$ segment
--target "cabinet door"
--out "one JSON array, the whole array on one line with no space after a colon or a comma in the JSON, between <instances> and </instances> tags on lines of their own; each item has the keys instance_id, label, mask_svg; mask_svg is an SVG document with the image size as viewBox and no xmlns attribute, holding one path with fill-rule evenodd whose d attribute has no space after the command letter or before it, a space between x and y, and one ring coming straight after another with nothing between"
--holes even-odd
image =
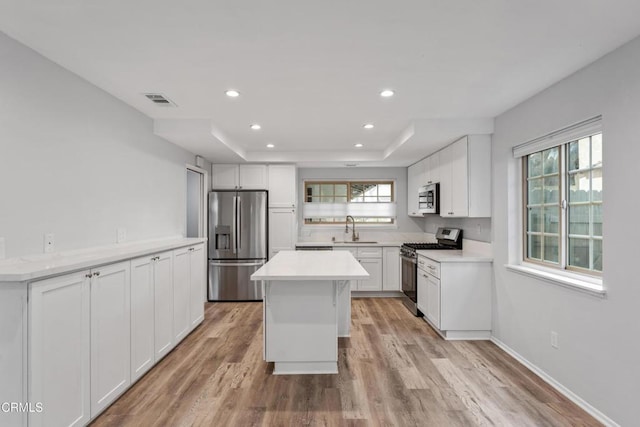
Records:
<instances>
[{"instance_id":1,"label":"cabinet door","mask_svg":"<svg viewBox=\"0 0 640 427\"><path fill-rule=\"evenodd\" d=\"M418 194L420 186L425 184L420 182L423 176L421 163L417 163L408 167L407 188L407 211L409 216L419 217L423 217L423 215L419 213Z\"/></svg>"},{"instance_id":2,"label":"cabinet door","mask_svg":"<svg viewBox=\"0 0 640 427\"><path fill-rule=\"evenodd\" d=\"M427 283L429 275L423 270L417 269L416 291L417 293L417 308L426 316L428 309L428 283Z\"/></svg>"},{"instance_id":3,"label":"cabinet door","mask_svg":"<svg viewBox=\"0 0 640 427\"><path fill-rule=\"evenodd\" d=\"M268 165L268 172L269 207L277 208L296 207L296 190L297 186L296 177L296 169L295 165Z\"/></svg>"},{"instance_id":4,"label":"cabinet door","mask_svg":"<svg viewBox=\"0 0 640 427\"><path fill-rule=\"evenodd\" d=\"M382 290L382 259L366 258L359 259L359 261L365 270L369 273L370 278L358 280L357 286L357 290L362 291L378 291Z\"/></svg>"},{"instance_id":5,"label":"cabinet door","mask_svg":"<svg viewBox=\"0 0 640 427\"><path fill-rule=\"evenodd\" d=\"M154 270L155 256L147 256L131 260L131 381L134 382L144 374L154 363L154 279Z\"/></svg>"},{"instance_id":6,"label":"cabinet door","mask_svg":"<svg viewBox=\"0 0 640 427\"><path fill-rule=\"evenodd\" d=\"M155 321L154 344L154 361L156 362L166 355L174 346L173 333L173 300L174 296L173 291L173 252L166 252L158 255L154 265L154 317Z\"/></svg>"},{"instance_id":7,"label":"cabinet door","mask_svg":"<svg viewBox=\"0 0 640 427\"><path fill-rule=\"evenodd\" d=\"M188 248L182 248L174 251L173 282L173 337L174 345L180 342L186 336L190 329L190 254Z\"/></svg>"},{"instance_id":8,"label":"cabinet door","mask_svg":"<svg viewBox=\"0 0 640 427\"><path fill-rule=\"evenodd\" d=\"M131 337L130 322L130 262L124 262L92 270L93 274L91 282L91 417L95 416L110 404L125 390L129 387L131 377L130 364L131 360L130 341Z\"/></svg>"},{"instance_id":9,"label":"cabinet door","mask_svg":"<svg viewBox=\"0 0 640 427\"><path fill-rule=\"evenodd\" d=\"M438 328L440 328L440 280L429 274L427 276L427 291L426 312L425 314L430 321Z\"/></svg>"},{"instance_id":10,"label":"cabinet door","mask_svg":"<svg viewBox=\"0 0 640 427\"><path fill-rule=\"evenodd\" d=\"M239 169L238 165L230 164L214 164L212 167L212 189L236 189L239 185Z\"/></svg>"},{"instance_id":11,"label":"cabinet door","mask_svg":"<svg viewBox=\"0 0 640 427\"><path fill-rule=\"evenodd\" d=\"M426 176L427 180L427 184L437 183L440 182L440 153L436 152L427 158L427 172Z\"/></svg>"},{"instance_id":12,"label":"cabinet door","mask_svg":"<svg viewBox=\"0 0 640 427\"><path fill-rule=\"evenodd\" d=\"M296 209L289 208L285 209L279 208L269 209L269 254L271 258L281 250L295 250L295 245L297 237L297 222Z\"/></svg>"},{"instance_id":13,"label":"cabinet door","mask_svg":"<svg viewBox=\"0 0 640 427\"><path fill-rule=\"evenodd\" d=\"M439 167L440 177L440 216L445 217L450 217L453 215L452 206L452 171L453 149L451 145L442 150L439 157L440 163Z\"/></svg>"},{"instance_id":14,"label":"cabinet door","mask_svg":"<svg viewBox=\"0 0 640 427\"><path fill-rule=\"evenodd\" d=\"M239 188L244 189L259 189L263 190L267 189L267 166L265 165L244 164L239 166Z\"/></svg>"},{"instance_id":15,"label":"cabinet door","mask_svg":"<svg viewBox=\"0 0 640 427\"><path fill-rule=\"evenodd\" d=\"M89 272L85 271L36 282L30 284L29 337L29 402L41 402L46 411L29 413L29 426L82 426L87 424L91 418L90 409L90 280L87 276Z\"/></svg>"},{"instance_id":16,"label":"cabinet door","mask_svg":"<svg viewBox=\"0 0 640 427\"><path fill-rule=\"evenodd\" d=\"M383 250L383 272L384 276L382 289L385 291L401 291L401 268L400 249L397 247L385 247Z\"/></svg>"},{"instance_id":17,"label":"cabinet door","mask_svg":"<svg viewBox=\"0 0 640 427\"><path fill-rule=\"evenodd\" d=\"M449 216L462 217L468 217L468 176L467 153L467 136L452 144L451 158L451 210L452 214Z\"/></svg>"},{"instance_id":18,"label":"cabinet door","mask_svg":"<svg viewBox=\"0 0 640 427\"><path fill-rule=\"evenodd\" d=\"M204 245L201 244L190 248L190 313L191 329L193 329L201 323L204 319L204 306L206 298L206 282L205 284L206 255L204 249Z\"/></svg>"}]
</instances>

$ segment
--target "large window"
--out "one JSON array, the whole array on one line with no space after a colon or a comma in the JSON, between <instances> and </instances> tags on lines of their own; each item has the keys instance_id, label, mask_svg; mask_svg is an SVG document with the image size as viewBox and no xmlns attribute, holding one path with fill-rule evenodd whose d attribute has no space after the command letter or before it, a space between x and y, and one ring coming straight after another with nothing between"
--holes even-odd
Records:
<instances>
[{"instance_id":1,"label":"large window","mask_svg":"<svg viewBox=\"0 0 640 427\"><path fill-rule=\"evenodd\" d=\"M395 217L394 181L305 181L304 186L305 201L303 214L305 224L344 224L347 215L354 216L355 222L371 224L394 224Z\"/></svg>"},{"instance_id":2,"label":"large window","mask_svg":"<svg viewBox=\"0 0 640 427\"><path fill-rule=\"evenodd\" d=\"M603 200L602 155L602 133L593 133L562 144L523 156L524 182L524 242L524 260L561 269L573 270L597 275L602 272L602 204Z\"/></svg>"}]
</instances>

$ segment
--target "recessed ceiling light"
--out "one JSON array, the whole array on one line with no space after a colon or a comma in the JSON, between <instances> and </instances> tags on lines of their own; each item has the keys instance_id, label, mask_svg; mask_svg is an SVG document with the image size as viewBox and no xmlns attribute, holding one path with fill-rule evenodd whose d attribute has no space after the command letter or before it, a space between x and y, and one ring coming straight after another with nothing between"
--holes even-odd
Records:
<instances>
[{"instance_id":1,"label":"recessed ceiling light","mask_svg":"<svg viewBox=\"0 0 640 427\"><path fill-rule=\"evenodd\" d=\"M374 125L370 123L366 124L364 124L363 127L365 129L370 129L374 128Z\"/></svg>"},{"instance_id":2,"label":"recessed ceiling light","mask_svg":"<svg viewBox=\"0 0 640 427\"><path fill-rule=\"evenodd\" d=\"M234 98L239 96L241 94L238 91L230 89L231 90L228 90L224 93L229 97L230 97Z\"/></svg>"},{"instance_id":3,"label":"recessed ceiling light","mask_svg":"<svg viewBox=\"0 0 640 427\"><path fill-rule=\"evenodd\" d=\"M361 143L357 143L353 145L357 148L362 148L363 146L363 144Z\"/></svg>"},{"instance_id":4,"label":"recessed ceiling light","mask_svg":"<svg viewBox=\"0 0 640 427\"><path fill-rule=\"evenodd\" d=\"M249 127L253 130L259 130L261 129L261 125L257 124L253 124Z\"/></svg>"},{"instance_id":5,"label":"recessed ceiling light","mask_svg":"<svg viewBox=\"0 0 640 427\"><path fill-rule=\"evenodd\" d=\"M390 97L394 95L394 91L389 89L386 89L380 92L380 96L385 97Z\"/></svg>"},{"instance_id":6,"label":"recessed ceiling light","mask_svg":"<svg viewBox=\"0 0 640 427\"><path fill-rule=\"evenodd\" d=\"M268 148L274 148L275 146L276 145L270 143L265 146Z\"/></svg>"}]
</instances>

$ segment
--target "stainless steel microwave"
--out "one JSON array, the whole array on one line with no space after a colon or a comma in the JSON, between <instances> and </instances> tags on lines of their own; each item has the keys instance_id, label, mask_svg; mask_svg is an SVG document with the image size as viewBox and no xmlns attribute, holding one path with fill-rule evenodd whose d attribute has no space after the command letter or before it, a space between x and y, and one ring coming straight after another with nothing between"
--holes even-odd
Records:
<instances>
[{"instance_id":1,"label":"stainless steel microwave","mask_svg":"<svg viewBox=\"0 0 640 427\"><path fill-rule=\"evenodd\" d=\"M418 208L419 213L426 214L428 213L437 214L439 213L439 183L434 183L436 184L431 184L420 187L418 196L419 198L419 203Z\"/></svg>"}]
</instances>

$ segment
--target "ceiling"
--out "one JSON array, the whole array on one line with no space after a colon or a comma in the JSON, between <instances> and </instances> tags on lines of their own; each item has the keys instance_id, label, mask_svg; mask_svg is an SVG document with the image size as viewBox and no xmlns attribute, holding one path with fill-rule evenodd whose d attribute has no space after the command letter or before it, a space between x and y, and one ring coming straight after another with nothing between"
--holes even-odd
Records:
<instances>
[{"instance_id":1,"label":"ceiling","mask_svg":"<svg viewBox=\"0 0 640 427\"><path fill-rule=\"evenodd\" d=\"M297 0L261 1L163 0L109 1L89 0L0 0L0 30L153 118L157 134L215 162L288 161L306 165L408 165L467 133L492 133L494 117L628 41L640 34L640 3L636 0L484 0L431 0L405 1L371 0L312 1ZM162 93L178 105L174 108L156 106L141 94ZM392 88L396 96L381 99L380 90ZM224 95L232 87L242 94L234 100ZM258 122L263 128L256 132L248 127ZM364 123L374 123L374 129L362 129Z\"/></svg>"}]
</instances>

